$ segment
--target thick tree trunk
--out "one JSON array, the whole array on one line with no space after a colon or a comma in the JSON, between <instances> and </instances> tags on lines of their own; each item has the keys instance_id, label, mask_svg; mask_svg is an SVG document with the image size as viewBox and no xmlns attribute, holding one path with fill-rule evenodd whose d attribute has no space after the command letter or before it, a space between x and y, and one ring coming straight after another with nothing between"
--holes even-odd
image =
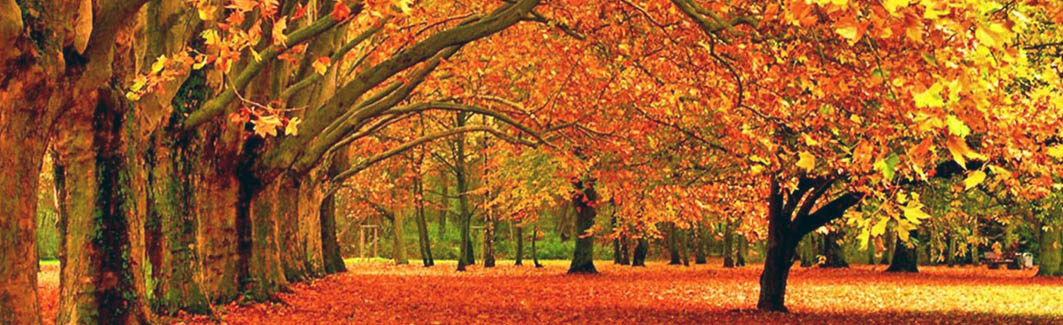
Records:
<instances>
[{"instance_id":1,"label":"thick tree trunk","mask_svg":"<svg viewBox=\"0 0 1063 325\"><path fill-rule=\"evenodd\" d=\"M302 178L297 176L282 175L268 186L277 188L277 200L274 205L276 226L274 229L277 233L277 247L286 280L290 282L302 282L311 279L305 258L306 246L304 241L300 240L300 229L308 226L300 221L300 190Z\"/></svg>"},{"instance_id":2,"label":"thick tree trunk","mask_svg":"<svg viewBox=\"0 0 1063 325\"><path fill-rule=\"evenodd\" d=\"M200 244L199 251L202 261L202 288L207 294L212 302L220 304L236 300L240 295L246 269L243 263L245 254L250 254L250 193L246 193L241 190L252 190L241 186L237 175L247 176L245 166L238 166L238 154L241 142L239 133L226 127L223 122L211 122L199 128L200 137L192 141L192 147L187 152L195 154L193 169L193 189L195 214L205 222L200 222L197 240Z\"/></svg>"},{"instance_id":3,"label":"thick tree trunk","mask_svg":"<svg viewBox=\"0 0 1063 325\"><path fill-rule=\"evenodd\" d=\"M1040 235L1040 247L1038 276L1063 276L1063 227L1059 226L1052 226L1048 231L1042 229Z\"/></svg>"},{"instance_id":4,"label":"thick tree trunk","mask_svg":"<svg viewBox=\"0 0 1063 325\"><path fill-rule=\"evenodd\" d=\"M288 282L284 275L284 269L278 246L277 229L278 205L282 204L280 194L282 181L271 184L263 184L259 177L255 175L252 166L257 146L261 144L262 138L252 137L246 141L237 170L240 181L240 193L237 205L236 225L239 257L238 264L240 288L245 298L250 301L276 301L275 293L288 290Z\"/></svg>"},{"instance_id":5,"label":"thick tree trunk","mask_svg":"<svg viewBox=\"0 0 1063 325\"><path fill-rule=\"evenodd\" d=\"M467 265L471 265L475 264L471 239L470 236L472 211L470 211L468 193L468 183L466 165L465 142L464 134L457 136L455 147L455 168L456 190L459 202L459 209L460 245L459 258L457 270L464 271ZM465 112L458 112L455 117L456 127L464 127L467 116Z\"/></svg>"},{"instance_id":6,"label":"thick tree trunk","mask_svg":"<svg viewBox=\"0 0 1063 325\"><path fill-rule=\"evenodd\" d=\"M593 263L594 257L594 236L589 231L594 225L596 214L596 210L595 206L598 198L594 188L594 181L577 181L575 185L576 194L573 195L572 201L576 214L575 223L576 237L576 241L573 258L568 273L598 273Z\"/></svg>"},{"instance_id":7,"label":"thick tree trunk","mask_svg":"<svg viewBox=\"0 0 1063 325\"><path fill-rule=\"evenodd\" d=\"M11 82L0 89L0 134L0 210L9 214L0 219L0 260L3 264L0 268L0 324L40 324L40 310L37 291L38 258L35 234L37 209L37 192L41 165L47 146L47 141L53 125L54 116L46 113L46 104L50 96L50 89L39 79L44 77L36 66L35 77L27 78L21 70L28 70L35 67L14 65L0 61L0 74L13 77ZM6 91L18 91L7 96Z\"/></svg>"},{"instance_id":8,"label":"thick tree trunk","mask_svg":"<svg viewBox=\"0 0 1063 325\"><path fill-rule=\"evenodd\" d=\"M152 268L153 292L152 309L159 314L172 315L180 311L198 314L211 314L210 304L200 285L202 273L196 235L199 225L193 204L193 188L191 176L193 165L188 159L186 151L189 139L185 135L172 140L155 137L155 145L146 160L147 185L147 212L146 231L148 255Z\"/></svg>"},{"instance_id":9,"label":"thick tree trunk","mask_svg":"<svg viewBox=\"0 0 1063 325\"><path fill-rule=\"evenodd\" d=\"M627 235L622 235L619 239L620 243L620 258L619 265L631 265L630 248L630 240Z\"/></svg>"},{"instance_id":10,"label":"thick tree trunk","mask_svg":"<svg viewBox=\"0 0 1063 325\"><path fill-rule=\"evenodd\" d=\"M322 250L325 272L329 274L333 274L347 271L340 250L339 241L337 237L337 222L336 220L338 208L335 195L330 195L322 201L320 214ZM345 148L337 151L332 158L332 162L329 166L327 173L328 178L331 179L340 173L350 168L350 163L348 155L348 150Z\"/></svg>"},{"instance_id":11,"label":"thick tree trunk","mask_svg":"<svg viewBox=\"0 0 1063 325\"><path fill-rule=\"evenodd\" d=\"M786 312L785 301L785 295L789 271L793 263L796 243L784 230L770 229L767 244L767 253L762 274L760 278L760 292L758 304L758 309L765 310Z\"/></svg>"},{"instance_id":12,"label":"thick tree trunk","mask_svg":"<svg viewBox=\"0 0 1063 325\"><path fill-rule=\"evenodd\" d=\"M846 268L850 265L845 261L839 241L844 237L844 233L836 229L824 234L820 252L825 258L824 262L819 265L820 267L827 268Z\"/></svg>"},{"instance_id":13,"label":"thick tree trunk","mask_svg":"<svg viewBox=\"0 0 1063 325\"><path fill-rule=\"evenodd\" d=\"M122 133L128 108L117 93L105 88L101 88L78 98L61 128L56 146L64 173L63 178L64 191L62 241L63 258L60 285L58 324L89 323L124 324L148 323L150 314L147 309L144 275L144 211L139 211L133 194L142 193L144 184L135 182L126 156L136 151L123 141Z\"/></svg>"},{"instance_id":14,"label":"thick tree trunk","mask_svg":"<svg viewBox=\"0 0 1063 325\"><path fill-rule=\"evenodd\" d=\"M516 246L515 257L515 261L514 265L518 266L522 266L523 252L524 247L523 242L523 226L516 226L516 232L515 236Z\"/></svg>"},{"instance_id":15,"label":"thick tree trunk","mask_svg":"<svg viewBox=\"0 0 1063 325\"><path fill-rule=\"evenodd\" d=\"M649 248L649 244L647 238L641 237L637 239L637 244L634 250L632 258L632 266L645 266L645 259L647 255Z\"/></svg>"},{"instance_id":16,"label":"thick tree trunk","mask_svg":"<svg viewBox=\"0 0 1063 325\"><path fill-rule=\"evenodd\" d=\"M915 247L909 247L910 243L906 243L898 240L895 244L895 250L889 266L885 272L918 272L918 266L917 268L918 259ZM914 231L910 236L915 236Z\"/></svg>"}]
</instances>

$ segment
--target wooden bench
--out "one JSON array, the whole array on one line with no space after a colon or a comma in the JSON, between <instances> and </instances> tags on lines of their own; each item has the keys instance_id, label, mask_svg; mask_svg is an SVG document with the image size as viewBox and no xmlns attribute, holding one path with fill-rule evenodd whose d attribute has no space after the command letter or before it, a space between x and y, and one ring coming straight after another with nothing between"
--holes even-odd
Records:
<instances>
[{"instance_id":1,"label":"wooden bench","mask_svg":"<svg viewBox=\"0 0 1063 325\"><path fill-rule=\"evenodd\" d=\"M983 262L991 269L999 269L1001 265L1006 265L1008 269L1022 269L1022 264L1020 260L1020 256L1018 254L1010 253L999 254L992 252L986 252Z\"/></svg>"}]
</instances>

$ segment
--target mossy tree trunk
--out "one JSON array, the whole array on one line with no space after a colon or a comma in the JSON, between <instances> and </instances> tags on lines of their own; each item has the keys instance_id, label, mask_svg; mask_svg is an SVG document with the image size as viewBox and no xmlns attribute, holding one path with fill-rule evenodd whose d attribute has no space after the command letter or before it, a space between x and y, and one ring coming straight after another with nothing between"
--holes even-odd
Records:
<instances>
[{"instance_id":1,"label":"mossy tree trunk","mask_svg":"<svg viewBox=\"0 0 1063 325\"><path fill-rule=\"evenodd\" d=\"M337 237L337 223L336 219L339 208L335 195L329 195L322 201L320 214L321 220L321 230L322 250L325 272L329 274L344 272L347 270L340 251L339 241ZM348 155L348 151L345 147L333 154L332 161L328 168L327 175L329 179L350 168L350 161Z\"/></svg>"},{"instance_id":2,"label":"mossy tree trunk","mask_svg":"<svg viewBox=\"0 0 1063 325\"><path fill-rule=\"evenodd\" d=\"M1040 238L1040 247L1038 276L1063 276L1063 226L1051 226L1048 230L1041 229Z\"/></svg>"},{"instance_id":3,"label":"mossy tree trunk","mask_svg":"<svg viewBox=\"0 0 1063 325\"><path fill-rule=\"evenodd\" d=\"M135 181L131 168L131 157L138 149L130 145L123 136L127 115L131 113L130 106L118 92L104 87L79 97L62 123L57 138L58 164L63 166L63 188L62 255L58 324L89 323L127 324L148 323L150 316L147 307L144 277L144 214L133 195L143 192L145 184Z\"/></svg>"}]
</instances>

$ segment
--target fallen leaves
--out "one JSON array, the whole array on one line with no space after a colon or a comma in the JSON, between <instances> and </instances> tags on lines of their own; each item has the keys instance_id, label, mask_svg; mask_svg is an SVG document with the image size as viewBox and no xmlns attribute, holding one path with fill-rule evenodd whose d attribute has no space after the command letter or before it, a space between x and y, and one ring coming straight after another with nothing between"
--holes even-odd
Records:
<instances>
[{"instance_id":1,"label":"fallen leaves","mask_svg":"<svg viewBox=\"0 0 1063 325\"><path fill-rule=\"evenodd\" d=\"M599 275L564 275L568 261L549 261L544 268L514 267L501 260L499 266L490 270L474 267L463 273L454 272L452 263L442 263L430 269L417 265L395 266L385 263L362 263L350 265L350 273L330 276L310 284L295 284L292 293L279 295L286 305L225 306L220 319L229 324L398 323L411 324L492 323L906 323L921 322L944 323L1048 322L1063 320L1063 301L1058 294L1063 287L1062 279L1032 278L1032 271L987 270L983 267L971 268L920 267L920 274L890 274L882 272L883 267L859 266L849 269L796 268L792 271L787 299L792 314L754 312L758 290L759 267L723 269L718 260L710 260L711 264L682 267L651 263L647 268L632 268L598 261ZM183 319L191 323L211 323L207 317Z\"/></svg>"}]
</instances>

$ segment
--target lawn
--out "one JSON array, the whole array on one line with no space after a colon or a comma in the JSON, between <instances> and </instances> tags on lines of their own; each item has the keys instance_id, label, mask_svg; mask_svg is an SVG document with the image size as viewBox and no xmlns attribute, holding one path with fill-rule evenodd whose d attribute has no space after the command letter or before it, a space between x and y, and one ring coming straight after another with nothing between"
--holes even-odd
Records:
<instances>
[{"instance_id":1,"label":"lawn","mask_svg":"<svg viewBox=\"0 0 1063 325\"><path fill-rule=\"evenodd\" d=\"M707 265L671 266L656 261L643 268L617 266L607 261L596 262L601 275L565 275L566 261L547 261L544 268L511 266L512 261L501 261L493 270L474 267L463 273L454 272L454 262L443 262L429 269L416 264L397 266L381 261L349 262L350 271L305 284L294 284L292 292L279 295L283 303L219 306L216 317L187 317L169 320L189 323L270 324L368 323L413 324L521 323L860 323L1063 323L1063 278L1033 278L1033 271L988 270L984 267L921 267L919 274L886 274L881 266L856 266L846 269L795 268L791 275L787 301L792 314L764 313L752 310L757 298L759 266L724 270L716 260ZM55 266L45 266L42 280L44 291L55 290ZM54 292L43 303L54 312Z\"/></svg>"}]
</instances>

